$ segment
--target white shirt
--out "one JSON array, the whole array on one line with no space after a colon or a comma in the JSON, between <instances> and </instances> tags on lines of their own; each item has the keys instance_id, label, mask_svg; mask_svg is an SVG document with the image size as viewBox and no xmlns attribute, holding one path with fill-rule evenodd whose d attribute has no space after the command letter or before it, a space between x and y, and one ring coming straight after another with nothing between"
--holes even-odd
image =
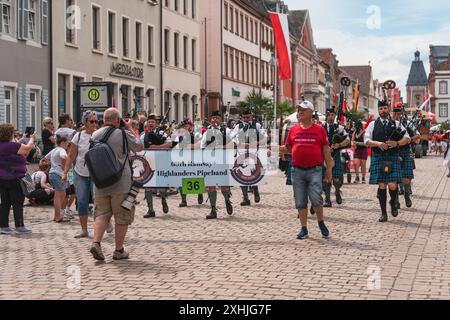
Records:
<instances>
[{"instance_id":1,"label":"white shirt","mask_svg":"<svg viewBox=\"0 0 450 320\"><path fill-rule=\"evenodd\" d=\"M35 184L38 184L40 187L43 183L44 185L47 181L47 177L45 173L46 172L40 171L36 171L38 172L33 173L31 177Z\"/></svg>"},{"instance_id":2,"label":"white shirt","mask_svg":"<svg viewBox=\"0 0 450 320\"><path fill-rule=\"evenodd\" d=\"M62 165L62 160L63 158L67 158L67 154L66 150L60 147L56 147L56 148L52 150L49 154L46 155L46 159L51 161L51 168L49 172L49 174L56 174L60 176L61 177L63 177L64 173L64 169Z\"/></svg>"},{"instance_id":3,"label":"white shirt","mask_svg":"<svg viewBox=\"0 0 450 320\"><path fill-rule=\"evenodd\" d=\"M338 134L339 134L349 139L349 135L348 133L342 125L338 125L338 129L337 130ZM328 121L325 125L325 129L328 135L330 128L330 126L334 126L334 124L329 124Z\"/></svg>"},{"instance_id":4,"label":"white shirt","mask_svg":"<svg viewBox=\"0 0 450 320\"><path fill-rule=\"evenodd\" d=\"M366 145L367 145L370 140L373 140L373 132L377 121L372 121L369 125L367 129L364 137L364 141ZM411 138L410 137L407 131L404 127L399 121L395 121L397 127L406 132L404 136L404 137L409 138ZM383 121L384 123L383 119L380 119L384 125ZM388 121L390 120L386 119L384 120Z\"/></svg>"},{"instance_id":5,"label":"white shirt","mask_svg":"<svg viewBox=\"0 0 450 320\"><path fill-rule=\"evenodd\" d=\"M78 146L78 153L76 159L75 167L74 169L76 173L80 176L85 177L90 177L89 171L86 165L85 160L85 154L89 151L90 145L91 134L87 134L84 130L82 133L78 133L74 136L72 140L72 144Z\"/></svg>"},{"instance_id":6,"label":"white shirt","mask_svg":"<svg viewBox=\"0 0 450 320\"><path fill-rule=\"evenodd\" d=\"M241 131L243 131L243 128L241 128L241 124L237 123L235 127L231 132L231 137L234 142L239 146L242 143L246 143L242 141L239 141L241 135L240 134ZM260 141L265 137L266 133L266 131L259 122L256 122L255 126L256 128L256 130L259 134L259 139ZM243 122L242 122L244 126L248 124ZM248 130L247 133L248 135Z\"/></svg>"},{"instance_id":7,"label":"white shirt","mask_svg":"<svg viewBox=\"0 0 450 320\"><path fill-rule=\"evenodd\" d=\"M216 142L218 138L221 141L216 143L221 147L225 147L223 145L223 139L221 131L220 133L220 128L211 129L207 128L209 129L203 134L201 142L201 148L204 149L209 145L207 145L208 139L206 138L211 138L212 136L216 136ZM232 132L227 126L226 131L227 141L228 143L228 138L232 137ZM213 132L209 135L208 137L208 132Z\"/></svg>"}]
</instances>

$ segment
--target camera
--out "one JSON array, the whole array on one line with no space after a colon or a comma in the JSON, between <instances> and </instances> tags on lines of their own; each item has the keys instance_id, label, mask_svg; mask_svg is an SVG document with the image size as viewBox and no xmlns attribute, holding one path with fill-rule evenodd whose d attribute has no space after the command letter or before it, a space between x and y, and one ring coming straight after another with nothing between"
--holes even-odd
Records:
<instances>
[{"instance_id":1,"label":"camera","mask_svg":"<svg viewBox=\"0 0 450 320\"><path fill-rule=\"evenodd\" d=\"M129 211L131 211L135 205L137 196L140 190L140 186L138 183L134 182L125 200L122 202L121 207L126 210Z\"/></svg>"}]
</instances>

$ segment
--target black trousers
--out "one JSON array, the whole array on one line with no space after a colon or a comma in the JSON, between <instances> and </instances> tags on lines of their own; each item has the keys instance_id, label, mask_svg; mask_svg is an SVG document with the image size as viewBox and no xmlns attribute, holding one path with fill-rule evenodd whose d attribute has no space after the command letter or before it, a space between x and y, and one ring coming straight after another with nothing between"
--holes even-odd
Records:
<instances>
[{"instance_id":1,"label":"black trousers","mask_svg":"<svg viewBox=\"0 0 450 320\"><path fill-rule=\"evenodd\" d=\"M0 195L1 199L0 212L0 228L9 228L9 215L11 206L13 207L15 226L17 228L24 226L23 211L25 197L23 194L20 184L19 180L5 180L7 181L0 180Z\"/></svg>"}]
</instances>

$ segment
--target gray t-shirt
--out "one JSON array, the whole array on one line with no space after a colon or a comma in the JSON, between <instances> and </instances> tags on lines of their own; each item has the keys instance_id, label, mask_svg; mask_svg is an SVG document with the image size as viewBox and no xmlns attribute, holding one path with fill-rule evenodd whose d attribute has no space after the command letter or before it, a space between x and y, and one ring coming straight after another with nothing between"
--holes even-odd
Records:
<instances>
[{"instance_id":1,"label":"gray t-shirt","mask_svg":"<svg viewBox=\"0 0 450 320\"><path fill-rule=\"evenodd\" d=\"M126 194L130 191L132 183L132 174L130 166L126 162L121 179L121 180L114 185L103 189L99 189L95 187L95 195L113 195ZM109 138L107 142L114 152L118 161L123 164L127 157L123 152L123 135L121 130L116 129ZM141 140L128 130L123 130L125 131L128 144L128 151L137 152L144 146ZM92 140L98 141L102 139L110 127L106 126L93 133Z\"/></svg>"},{"instance_id":2,"label":"gray t-shirt","mask_svg":"<svg viewBox=\"0 0 450 320\"><path fill-rule=\"evenodd\" d=\"M67 158L67 154L66 150L61 147L56 147L56 148L52 150L49 154L47 154L45 158L51 162L51 167L49 173L50 174L55 174L61 177L64 175L64 170L63 166L62 161L63 158Z\"/></svg>"}]
</instances>

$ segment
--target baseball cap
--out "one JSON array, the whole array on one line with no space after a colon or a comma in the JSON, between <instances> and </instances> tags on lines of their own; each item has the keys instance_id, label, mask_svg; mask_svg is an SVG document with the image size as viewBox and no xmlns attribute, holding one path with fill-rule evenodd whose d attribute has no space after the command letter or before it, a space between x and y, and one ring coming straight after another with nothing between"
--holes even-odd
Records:
<instances>
[{"instance_id":1,"label":"baseball cap","mask_svg":"<svg viewBox=\"0 0 450 320\"><path fill-rule=\"evenodd\" d=\"M298 105L297 104L297 109L301 108L302 109L309 109L313 111L315 110L314 106L311 102L307 101L303 101L303 102Z\"/></svg>"}]
</instances>

